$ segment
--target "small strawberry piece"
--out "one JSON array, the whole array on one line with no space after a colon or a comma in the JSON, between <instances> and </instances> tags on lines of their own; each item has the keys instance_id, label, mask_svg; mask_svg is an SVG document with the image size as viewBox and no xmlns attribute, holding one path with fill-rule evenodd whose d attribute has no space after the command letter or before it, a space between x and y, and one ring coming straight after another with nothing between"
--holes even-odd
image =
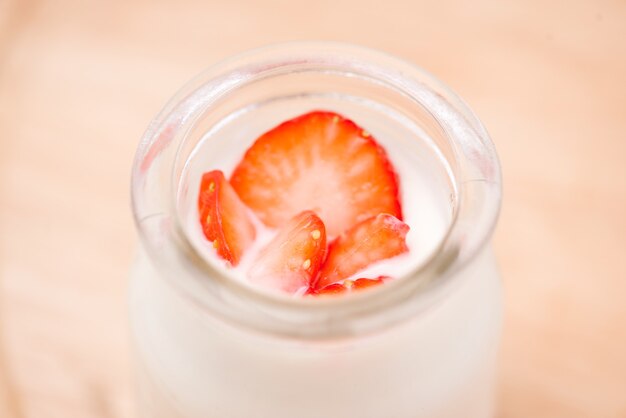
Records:
<instances>
[{"instance_id":1,"label":"small strawberry piece","mask_svg":"<svg viewBox=\"0 0 626 418\"><path fill-rule=\"evenodd\" d=\"M388 213L402 219L397 176L384 150L371 135L351 121L333 112L314 111L285 122L267 132L257 139L233 172L231 182L240 197L268 227L279 227L296 214L306 210L311 210L318 214L325 224L329 236L336 236L358 222L380 213Z\"/></svg>"},{"instance_id":2,"label":"small strawberry piece","mask_svg":"<svg viewBox=\"0 0 626 418\"><path fill-rule=\"evenodd\" d=\"M327 286L318 291L313 291L309 293L319 295L332 294L340 294L345 293L349 291L354 291L367 288L376 286L383 283L386 280L390 278L385 276L381 276L375 279L360 278L354 281L350 280L346 280L342 283L334 283Z\"/></svg>"},{"instance_id":3,"label":"small strawberry piece","mask_svg":"<svg viewBox=\"0 0 626 418\"><path fill-rule=\"evenodd\" d=\"M385 280L389 279L389 277L381 276L375 279L360 278L354 281L352 285L352 290L358 290L373 287L382 284Z\"/></svg>"},{"instance_id":4,"label":"small strawberry piece","mask_svg":"<svg viewBox=\"0 0 626 418\"><path fill-rule=\"evenodd\" d=\"M345 232L330 243L327 258L314 288L319 289L348 278L374 263L383 260L393 257L408 251L405 239L409 229L408 225L389 214L379 214L357 224Z\"/></svg>"},{"instance_id":5,"label":"small strawberry piece","mask_svg":"<svg viewBox=\"0 0 626 418\"><path fill-rule=\"evenodd\" d=\"M259 254L248 273L250 280L264 286L285 291L289 293L294 293L303 288L310 286L312 279L316 277L323 262L326 251L326 233L324 224L319 217L310 211L305 211L293 218L281 228L276 236Z\"/></svg>"},{"instance_id":6,"label":"small strawberry piece","mask_svg":"<svg viewBox=\"0 0 626 418\"><path fill-rule=\"evenodd\" d=\"M336 283L329 285L318 291L315 291L311 292L311 293L316 295L337 294L341 294L346 293L349 289L342 283Z\"/></svg>"},{"instance_id":7,"label":"small strawberry piece","mask_svg":"<svg viewBox=\"0 0 626 418\"><path fill-rule=\"evenodd\" d=\"M219 256L228 261L233 267L238 264L244 252L254 241L256 233L245 206L241 201L232 187L226 180L222 172L215 170L204 174L201 181L200 192L198 202L198 208L201 226L206 238L211 241Z\"/></svg>"}]
</instances>

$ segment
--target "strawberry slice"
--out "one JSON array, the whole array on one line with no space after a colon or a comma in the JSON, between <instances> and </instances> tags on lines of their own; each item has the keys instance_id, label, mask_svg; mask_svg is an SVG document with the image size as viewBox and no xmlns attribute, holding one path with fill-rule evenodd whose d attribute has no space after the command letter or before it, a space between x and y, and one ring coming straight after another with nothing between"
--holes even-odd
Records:
<instances>
[{"instance_id":1,"label":"strawberry slice","mask_svg":"<svg viewBox=\"0 0 626 418\"><path fill-rule=\"evenodd\" d=\"M341 294L346 293L349 289L342 283L336 283L329 285L318 291L312 290L309 291L309 294L315 295L336 294Z\"/></svg>"},{"instance_id":2,"label":"strawberry slice","mask_svg":"<svg viewBox=\"0 0 626 418\"><path fill-rule=\"evenodd\" d=\"M323 262L326 251L326 233L324 223L316 214L310 211L305 211L291 219L287 224L282 227L274 238L259 254L248 273L250 280L259 284L276 289L283 290L289 293L294 293L305 287L309 287L312 280L316 277Z\"/></svg>"},{"instance_id":3,"label":"strawberry slice","mask_svg":"<svg viewBox=\"0 0 626 418\"><path fill-rule=\"evenodd\" d=\"M333 112L314 111L285 122L260 136L245 155L232 174L231 183L242 200L256 213L263 223L271 227L278 227L297 214L305 210L311 210L318 214L325 224L329 236L336 236L356 223L379 213L387 213L402 219L397 176L384 150L371 135L349 120Z\"/></svg>"},{"instance_id":4,"label":"strawberry slice","mask_svg":"<svg viewBox=\"0 0 626 418\"><path fill-rule=\"evenodd\" d=\"M386 276L379 276L378 278L374 279L360 278L354 281L351 286L351 290L358 290L376 286L383 283L390 278Z\"/></svg>"},{"instance_id":5,"label":"strawberry slice","mask_svg":"<svg viewBox=\"0 0 626 418\"><path fill-rule=\"evenodd\" d=\"M253 243L256 233L245 206L241 201L232 187L227 181L221 171L215 170L204 174L201 181L200 192L198 202L198 208L201 226L205 237L213 243L218 255L228 261L233 267L238 264L245 250Z\"/></svg>"},{"instance_id":6,"label":"strawberry slice","mask_svg":"<svg viewBox=\"0 0 626 418\"><path fill-rule=\"evenodd\" d=\"M373 263L396 256L408 251L405 239L409 229L408 225L391 215L383 213L360 222L335 239L329 246L327 258L317 281L313 287L317 289L322 289L327 286L345 279L357 273Z\"/></svg>"},{"instance_id":7,"label":"strawberry slice","mask_svg":"<svg viewBox=\"0 0 626 418\"><path fill-rule=\"evenodd\" d=\"M354 281L350 280L346 280L341 283L334 283L327 286L318 291L310 291L310 294L322 295L329 294L340 294L348 292L367 288L375 286L383 283L390 278L386 276L381 276L375 279L360 278Z\"/></svg>"}]
</instances>

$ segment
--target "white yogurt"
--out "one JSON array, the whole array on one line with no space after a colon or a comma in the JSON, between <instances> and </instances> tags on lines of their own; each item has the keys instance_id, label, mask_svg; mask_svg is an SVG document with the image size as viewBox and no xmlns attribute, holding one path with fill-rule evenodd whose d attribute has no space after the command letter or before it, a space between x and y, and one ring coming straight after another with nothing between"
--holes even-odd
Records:
<instances>
[{"instance_id":1,"label":"white yogurt","mask_svg":"<svg viewBox=\"0 0 626 418\"><path fill-rule=\"evenodd\" d=\"M132 322L135 333L141 392L140 408L146 418L295 418L387 418L487 418L493 416L495 358L501 318L499 281L490 251L486 252L462 273L465 277L458 289L440 305L401 326L383 334L341 342L323 344L277 340L247 333L211 320L162 280L143 254L134 270L131 292Z\"/></svg>"}]
</instances>

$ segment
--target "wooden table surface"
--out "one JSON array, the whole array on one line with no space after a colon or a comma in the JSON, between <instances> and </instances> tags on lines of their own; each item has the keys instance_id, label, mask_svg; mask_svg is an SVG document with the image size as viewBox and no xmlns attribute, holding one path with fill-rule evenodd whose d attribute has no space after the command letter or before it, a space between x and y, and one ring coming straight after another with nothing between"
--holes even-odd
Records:
<instances>
[{"instance_id":1,"label":"wooden table surface","mask_svg":"<svg viewBox=\"0 0 626 418\"><path fill-rule=\"evenodd\" d=\"M506 323L500 369L499 417L626 417L626 3L622 1L354 1L194 1L0 0L0 417L16 418L133 417L130 364L126 320L126 284L136 240L129 208L129 172L134 149L146 125L171 95L187 80L209 64L241 50L273 42L300 39L342 40L385 50L423 66L453 87L481 117L497 145L504 169L505 201L495 243L506 288Z\"/></svg>"}]
</instances>

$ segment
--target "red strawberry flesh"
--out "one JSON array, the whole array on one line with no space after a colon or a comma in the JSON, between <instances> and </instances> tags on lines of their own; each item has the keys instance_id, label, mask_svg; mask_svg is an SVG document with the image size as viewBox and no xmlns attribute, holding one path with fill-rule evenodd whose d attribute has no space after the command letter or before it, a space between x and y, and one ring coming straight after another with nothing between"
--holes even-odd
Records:
<instances>
[{"instance_id":1,"label":"red strawberry flesh","mask_svg":"<svg viewBox=\"0 0 626 418\"><path fill-rule=\"evenodd\" d=\"M329 244L328 255L320 273L319 278L314 285L314 289L320 289L350 277L366 268L373 263L394 257L408 251L406 243L406 235L409 230L409 226L392 215L386 214L381 214L369 218L357 224L342 234Z\"/></svg>"},{"instance_id":2,"label":"red strawberry flesh","mask_svg":"<svg viewBox=\"0 0 626 418\"><path fill-rule=\"evenodd\" d=\"M324 224L319 217L310 211L305 211L293 218L279 230L277 234L267 246L263 248L254 262L248 274L251 281L264 286L294 294L301 289L309 287L312 281L317 275L324 260L326 249L326 233Z\"/></svg>"},{"instance_id":3,"label":"red strawberry flesh","mask_svg":"<svg viewBox=\"0 0 626 418\"><path fill-rule=\"evenodd\" d=\"M390 279L387 277L382 277L382 276L375 279L360 278L354 281L351 287L354 290L358 290L373 287L383 283L386 279Z\"/></svg>"},{"instance_id":4,"label":"red strawberry flesh","mask_svg":"<svg viewBox=\"0 0 626 418\"><path fill-rule=\"evenodd\" d=\"M318 291L313 291L310 293L317 295L337 294L341 294L345 293L349 290L344 284L340 283L336 283L329 285Z\"/></svg>"},{"instance_id":5,"label":"red strawberry flesh","mask_svg":"<svg viewBox=\"0 0 626 418\"><path fill-rule=\"evenodd\" d=\"M350 291L354 291L367 288L373 287L382 284L386 280L390 278L388 277L382 276L375 279L360 278L354 281L350 280L346 280L341 283L334 283L327 286L323 288L318 291L312 291L309 293L318 295L335 294L342 294Z\"/></svg>"},{"instance_id":6,"label":"red strawberry flesh","mask_svg":"<svg viewBox=\"0 0 626 418\"><path fill-rule=\"evenodd\" d=\"M254 226L249 217L248 210L241 201L232 187L226 180L221 171L215 170L204 174L201 181L200 192L198 202L198 208L200 221L204 235L210 241L220 257L228 261L233 267L239 263L244 252L254 241L256 234Z\"/></svg>"},{"instance_id":7,"label":"red strawberry flesh","mask_svg":"<svg viewBox=\"0 0 626 418\"><path fill-rule=\"evenodd\" d=\"M349 120L333 112L314 111L285 122L267 132L257 139L232 174L231 183L243 202L255 212L262 222L271 227L278 227L297 214L305 210L312 210L322 219L330 236L336 236L358 222L380 213L388 213L402 220L397 176L383 148L365 131Z\"/></svg>"}]
</instances>

